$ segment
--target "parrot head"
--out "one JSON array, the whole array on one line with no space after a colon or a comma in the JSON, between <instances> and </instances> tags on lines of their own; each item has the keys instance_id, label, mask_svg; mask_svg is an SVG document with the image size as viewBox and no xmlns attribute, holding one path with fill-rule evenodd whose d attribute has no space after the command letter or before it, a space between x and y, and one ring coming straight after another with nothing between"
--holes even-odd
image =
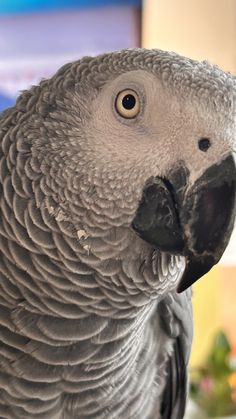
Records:
<instances>
[{"instance_id":1,"label":"parrot head","mask_svg":"<svg viewBox=\"0 0 236 419\"><path fill-rule=\"evenodd\" d=\"M178 292L183 291L212 268L220 259L228 243L233 227L235 216L236 171L233 155L233 143L235 139L235 80L232 76L205 62L197 62L169 52L137 49L111 53L94 58L88 57L61 68L52 79L41 83L41 100L35 104L44 119L33 120L41 133L32 146L33 155L40 157L41 170L45 172L47 188L53 190L51 197L61 207L56 216L71 220L88 244L95 258L102 258L102 250L105 245L110 245L110 254L118 258L115 248L126 250L125 244L127 235L132 238L128 246L134 249L139 241L145 247L185 259L185 270L178 284ZM112 230L116 239L112 240ZM32 125L32 136L35 131Z\"/></svg>"}]
</instances>

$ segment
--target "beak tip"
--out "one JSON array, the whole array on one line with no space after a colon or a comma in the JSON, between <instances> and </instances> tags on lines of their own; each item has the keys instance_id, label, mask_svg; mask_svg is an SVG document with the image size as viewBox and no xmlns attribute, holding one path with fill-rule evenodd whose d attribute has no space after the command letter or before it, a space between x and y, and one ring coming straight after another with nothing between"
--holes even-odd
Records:
<instances>
[{"instance_id":1,"label":"beak tip","mask_svg":"<svg viewBox=\"0 0 236 419\"><path fill-rule=\"evenodd\" d=\"M186 267L182 277L178 285L177 289L177 293L181 293L184 291L211 270L211 269L218 261L213 258L213 256L196 257L193 255L187 257Z\"/></svg>"}]
</instances>

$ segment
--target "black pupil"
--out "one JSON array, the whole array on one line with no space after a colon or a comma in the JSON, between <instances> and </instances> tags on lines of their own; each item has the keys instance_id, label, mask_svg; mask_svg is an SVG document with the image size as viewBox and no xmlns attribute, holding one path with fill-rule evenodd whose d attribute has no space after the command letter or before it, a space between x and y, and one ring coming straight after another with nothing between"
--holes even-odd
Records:
<instances>
[{"instance_id":1,"label":"black pupil","mask_svg":"<svg viewBox=\"0 0 236 419\"><path fill-rule=\"evenodd\" d=\"M130 110L134 108L136 103L136 99L135 99L134 95L130 94L126 94L128 95L125 95L122 101L122 104L125 109Z\"/></svg>"}]
</instances>

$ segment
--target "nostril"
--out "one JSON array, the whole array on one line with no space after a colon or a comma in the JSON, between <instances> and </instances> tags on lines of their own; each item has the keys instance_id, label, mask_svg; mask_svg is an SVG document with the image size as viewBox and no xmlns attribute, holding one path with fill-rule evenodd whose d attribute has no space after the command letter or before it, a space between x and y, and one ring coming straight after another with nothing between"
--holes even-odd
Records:
<instances>
[{"instance_id":1,"label":"nostril","mask_svg":"<svg viewBox=\"0 0 236 419\"><path fill-rule=\"evenodd\" d=\"M198 141L198 146L201 151L205 152L210 148L211 144L210 140L207 138L203 138Z\"/></svg>"}]
</instances>

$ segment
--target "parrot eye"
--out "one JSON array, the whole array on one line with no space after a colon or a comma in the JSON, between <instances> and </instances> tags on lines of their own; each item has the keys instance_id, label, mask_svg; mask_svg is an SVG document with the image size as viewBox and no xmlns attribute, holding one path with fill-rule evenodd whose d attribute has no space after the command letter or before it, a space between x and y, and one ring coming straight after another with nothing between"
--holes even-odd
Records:
<instances>
[{"instance_id":1,"label":"parrot eye","mask_svg":"<svg viewBox=\"0 0 236 419\"><path fill-rule=\"evenodd\" d=\"M136 92L130 89L127 89L122 91L118 94L116 98L115 105L117 112L123 117L129 119L136 117L140 111L140 100Z\"/></svg>"}]
</instances>

